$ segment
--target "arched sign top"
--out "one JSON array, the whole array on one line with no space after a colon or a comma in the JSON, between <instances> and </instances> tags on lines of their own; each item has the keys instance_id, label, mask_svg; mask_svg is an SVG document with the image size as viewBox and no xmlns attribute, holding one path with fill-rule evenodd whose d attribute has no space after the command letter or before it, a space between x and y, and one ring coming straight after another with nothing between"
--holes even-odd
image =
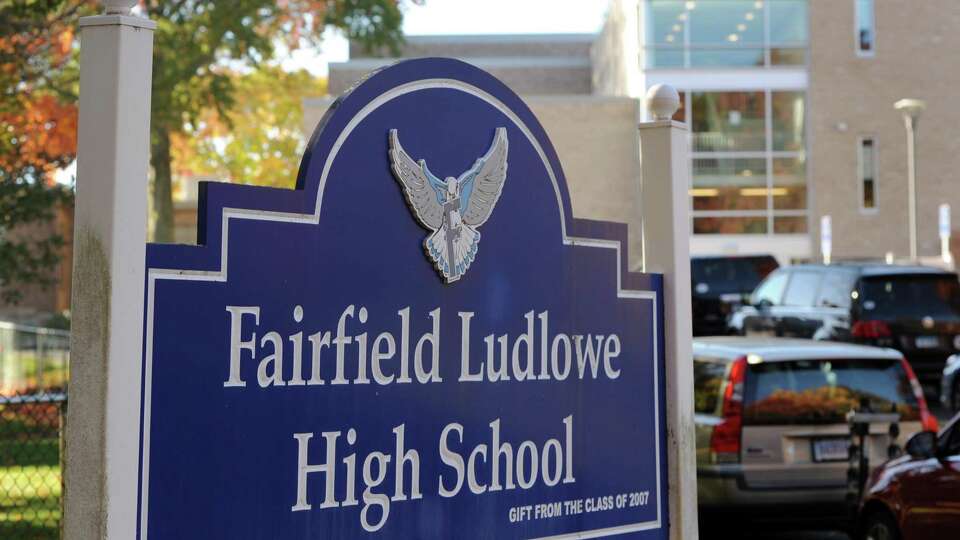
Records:
<instances>
[{"instance_id":1,"label":"arched sign top","mask_svg":"<svg viewBox=\"0 0 960 540\"><path fill-rule=\"evenodd\" d=\"M521 98L499 80L485 71L463 61L447 58L425 58L401 61L373 72L336 99L321 119L309 140L302 158L294 190L217 182L201 182L199 191L197 245L148 244L148 266L205 273L222 271L223 228L231 209L235 215L298 219L317 222L325 197L325 190L332 165L347 140L361 121L384 104L418 92L435 91L459 92L500 112L535 151L553 190L559 218L559 234L564 244L580 240L605 242L619 250L618 278L624 288L648 288L659 282L659 276L628 271L626 225L573 218L567 183L555 149L540 122ZM435 121L431 109L421 113L425 122Z\"/></svg>"},{"instance_id":2,"label":"arched sign top","mask_svg":"<svg viewBox=\"0 0 960 540\"><path fill-rule=\"evenodd\" d=\"M562 219L561 228L566 228L565 220L571 215L569 195L561 167L554 148L540 123L519 96L490 74L463 61L443 58L428 58L402 61L373 73L341 97L332 105L315 130L302 160L297 182L298 188L303 187L309 193L316 193L317 209L321 206L324 185L332 162L340 147L356 125L384 103L413 92L439 89L462 93L487 104L504 115L536 150L553 185Z\"/></svg>"},{"instance_id":3,"label":"arched sign top","mask_svg":"<svg viewBox=\"0 0 960 540\"><path fill-rule=\"evenodd\" d=\"M519 97L484 71L454 59L405 60L370 75L332 105L307 146L295 190L203 183L197 246L148 245L143 369L139 540L193 537L238 539L322 537L567 539L623 535L658 539L667 537L661 276L627 272L625 225L573 219L563 172L543 128Z\"/></svg>"}]
</instances>

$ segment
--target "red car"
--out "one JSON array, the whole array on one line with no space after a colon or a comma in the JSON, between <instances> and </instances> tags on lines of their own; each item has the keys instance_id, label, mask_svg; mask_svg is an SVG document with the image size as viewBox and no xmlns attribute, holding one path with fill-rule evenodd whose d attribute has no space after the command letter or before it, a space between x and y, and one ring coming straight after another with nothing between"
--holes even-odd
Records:
<instances>
[{"instance_id":1,"label":"red car","mask_svg":"<svg viewBox=\"0 0 960 540\"><path fill-rule=\"evenodd\" d=\"M939 434L928 431L918 433L909 439L906 445L906 454L877 467L871 474L861 508L861 523L862 538L876 540L960 539L960 415L956 415Z\"/></svg>"}]
</instances>

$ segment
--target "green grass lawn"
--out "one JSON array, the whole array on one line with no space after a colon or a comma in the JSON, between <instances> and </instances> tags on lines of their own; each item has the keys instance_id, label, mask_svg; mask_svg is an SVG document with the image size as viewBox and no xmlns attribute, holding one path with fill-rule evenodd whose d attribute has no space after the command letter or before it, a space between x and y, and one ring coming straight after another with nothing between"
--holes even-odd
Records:
<instances>
[{"instance_id":1,"label":"green grass lawn","mask_svg":"<svg viewBox=\"0 0 960 540\"><path fill-rule=\"evenodd\" d=\"M59 465L30 465L22 466L0 467L0 538L7 540L24 540L55 539L59 537L61 481Z\"/></svg>"},{"instance_id":2,"label":"green grass lawn","mask_svg":"<svg viewBox=\"0 0 960 540\"><path fill-rule=\"evenodd\" d=\"M59 538L61 485L61 473L59 461L59 442L56 436L50 436L49 430L39 429L29 421L22 423L8 417L0 419L0 540L53 540Z\"/></svg>"}]
</instances>

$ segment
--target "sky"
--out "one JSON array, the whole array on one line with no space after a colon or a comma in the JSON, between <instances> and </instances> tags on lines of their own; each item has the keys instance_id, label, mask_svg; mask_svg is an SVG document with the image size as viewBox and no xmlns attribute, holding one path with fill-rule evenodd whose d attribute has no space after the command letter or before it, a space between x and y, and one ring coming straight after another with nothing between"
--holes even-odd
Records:
<instances>
[{"instance_id":1,"label":"sky","mask_svg":"<svg viewBox=\"0 0 960 540\"><path fill-rule=\"evenodd\" d=\"M586 33L599 31L610 0L424 0L422 5L416 5L409 1L404 2L404 33L408 35L467 34L558 33ZM282 62L285 69L305 68L317 75L326 75L328 62L340 62L348 59L346 40L336 32L328 31L325 35L321 51L302 49L293 52L288 59Z\"/></svg>"}]
</instances>

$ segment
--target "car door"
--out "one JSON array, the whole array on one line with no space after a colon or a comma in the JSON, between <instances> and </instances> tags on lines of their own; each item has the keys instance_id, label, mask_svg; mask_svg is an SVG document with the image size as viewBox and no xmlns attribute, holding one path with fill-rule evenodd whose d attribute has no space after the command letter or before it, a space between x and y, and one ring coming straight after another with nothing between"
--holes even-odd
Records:
<instances>
[{"instance_id":1,"label":"car door","mask_svg":"<svg viewBox=\"0 0 960 540\"><path fill-rule=\"evenodd\" d=\"M776 335L778 323L776 309L780 306L789 277L791 271L784 269L779 269L770 274L757 288L751 296L750 306L744 310L744 314L742 322L742 333L749 336L762 335Z\"/></svg>"},{"instance_id":2,"label":"car door","mask_svg":"<svg viewBox=\"0 0 960 540\"><path fill-rule=\"evenodd\" d=\"M960 538L960 429L956 421L953 426L942 434L938 442L938 456L925 461L903 478L902 492L906 509L903 531L906 538Z\"/></svg>"},{"instance_id":3,"label":"car door","mask_svg":"<svg viewBox=\"0 0 960 540\"><path fill-rule=\"evenodd\" d=\"M777 335L786 337L811 338L821 325L820 319L815 315L814 302L819 291L822 273L815 269L803 269L794 270L791 274L781 305L773 308L777 322Z\"/></svg>"}]
</instances>

